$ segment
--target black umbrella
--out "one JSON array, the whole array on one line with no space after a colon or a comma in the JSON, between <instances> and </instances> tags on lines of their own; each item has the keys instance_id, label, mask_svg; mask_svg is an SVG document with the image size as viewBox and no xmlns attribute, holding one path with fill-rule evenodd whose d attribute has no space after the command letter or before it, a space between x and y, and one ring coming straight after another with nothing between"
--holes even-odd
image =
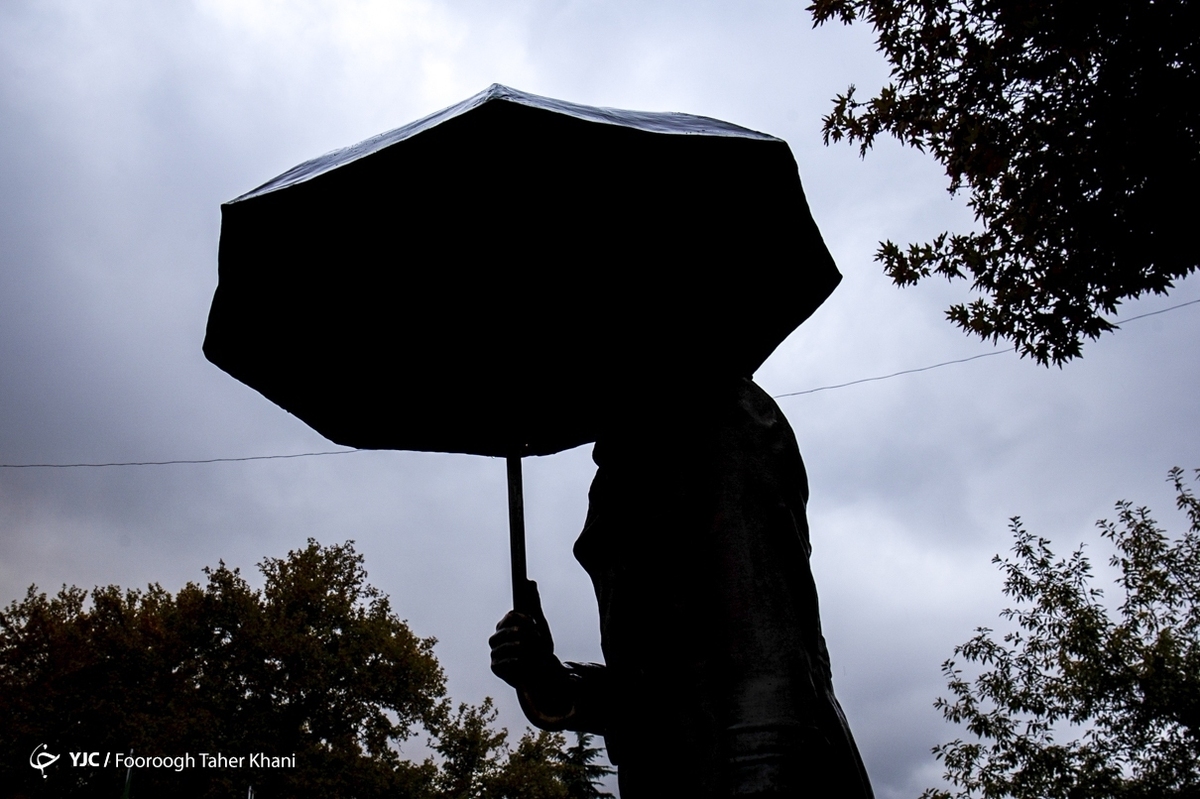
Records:
<instances>
[{"instance_id":1,"label":"black umbrella","mask_svg":"<svg viewBox=\"0 0 1200 799\"><path fill-rule=\"evenodd\" d=\"M808 210L793 157L783 140L716 120L683 114L634 112L577 105L494 86L430 117L304 163L223 206L218 279L203 350L209 359L342 446L458 452L508 457L515 593L524 585L524 550L520 502L520 456L549 454L595 440L616 407L646 385L679 386L716 376L749 376L787 335L820 305L841 279Z\"/></svg>"}]
</instances>

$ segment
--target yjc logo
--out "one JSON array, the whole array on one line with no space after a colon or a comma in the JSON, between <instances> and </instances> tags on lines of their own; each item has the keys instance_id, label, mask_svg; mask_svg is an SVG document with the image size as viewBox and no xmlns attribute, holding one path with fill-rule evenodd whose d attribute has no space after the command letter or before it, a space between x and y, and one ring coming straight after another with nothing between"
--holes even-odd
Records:
<instances>
[{"instance_id":1,"label":"yjc logo","mask_svg":"<svg viewBox=\"0 0 1200 799\"><path fill-rule=\"evenodd\" d=\"M99 752L69 752L73 766L86 766L99 767L101 764ZM107 756L105 759L105 765L107 765Z\"/></svg>"},{"instance_id":2,"label":"yjc logo","mask_svg":"<svg viewBox=\"0 0 1200 799\"><path fill-rule=\"evenodd\" d=\"M56 762L60 757L60 755L51 754L47 751L38 752L47 748L47 745L43 743L34 749L30 756L30 765L35 768L41 771L43 778L46 778L45 768Z\"/></svg>"}]
</instances>

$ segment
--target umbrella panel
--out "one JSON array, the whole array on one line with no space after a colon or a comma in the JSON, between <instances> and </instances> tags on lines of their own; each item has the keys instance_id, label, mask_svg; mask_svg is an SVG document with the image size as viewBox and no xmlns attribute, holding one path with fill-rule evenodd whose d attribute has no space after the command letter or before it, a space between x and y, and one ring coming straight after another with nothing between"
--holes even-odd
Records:
<instances>
[{"instance_id":1,"label":"umbrella panel","mask_svg":"<svg viewBox=\"0 0 1200 799\"><path fill-rule=\"evenodd\" d=\"M792 157L783 141L717 136L671 135L591 122L513 102L489 102L411 138L309 180L224 205L218 286L204 350L210 359L340 444L359 447L467 452L492 455L545 454L593 440L626 398L643 395L645 383L677 387L708 376L748 375L829 294L839 277L810 216Z\"/></svg>"}]
</instances>

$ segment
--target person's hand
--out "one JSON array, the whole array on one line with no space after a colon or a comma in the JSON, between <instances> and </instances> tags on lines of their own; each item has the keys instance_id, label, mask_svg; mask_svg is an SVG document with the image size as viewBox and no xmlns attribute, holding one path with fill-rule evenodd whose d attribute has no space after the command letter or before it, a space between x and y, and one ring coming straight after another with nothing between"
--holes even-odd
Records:
<instances>
[{"instance_id":1,"label":"person's hand","mask_svg":"<svg viewBox=\"0 0 1200 799\"><path fill-rule=\"evenodd\" d=\"M528 690L538 687L563 669L560 661L555 657L553 639L541 606L535 583L530 582L526 612L510 611L497 623L496 632L488 639L491 650L491 671L517 690Z\"/></svg>"},{"instance_id":2,"label":"person's hand","mask_svg":"<svg viewBox=\"0 0 1200 799\"><path fill-rule=\"evenodd\" d=\"M536 583L527 580L518 598L519 610L510 611L498 622L496 632L489 639L491 650L491 668L494 674L516 689L521 706L528 719L540 729L559 731L565 729L575 715L575 699L570 671L554 654L553 639L542 609Z\"/></svg>"}]
</instances>

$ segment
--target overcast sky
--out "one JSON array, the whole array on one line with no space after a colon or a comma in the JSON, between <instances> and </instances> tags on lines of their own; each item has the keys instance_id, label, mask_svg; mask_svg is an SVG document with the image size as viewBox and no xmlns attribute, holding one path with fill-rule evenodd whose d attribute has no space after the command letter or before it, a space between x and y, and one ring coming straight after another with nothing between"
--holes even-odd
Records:
<instances>
[{"instance_id":1,"label":"overcast sky","mask_svg":"<svg viewBox=\"0 0 1200 799\"><path fill-rule=\"evenodd\" d=\"M775 396L993 351L944 322L944 307L971 295L961 283L895 289L872 260L879 240L916 241L973 224L963 198L950 198L939 166L921 154L884 141L863 161L850 146L823 147L819 128L833 96L851 83L873 92L888 75L867 28L812 27L802 1L670 2L343 0L207 0L199 2L8 0L0 6L0 463L102 462L235 457L335 449L307 426L206 362L200 348L215 281L221 204L308 158L414 120L500 82L530 92L592 105L709 115L785 138L796 156L810 205L845 279L833 296L759 371L757 381ZM1121 498L1150 506L1169 528L1181 528L1165 478L1170 466L1200 467L1197 361L1200 305L1139 320L1087 347L1083 361L1049 370L1011 354L779 401L796 431L810 475L813 558L838 691L880 798L914 797L941 774L928 748L959 735L930 705L945 690L939 664L979 625L994 624L1004 601L991 555L1009 548L1008 518L1017 515L1064 551L1088 540L1099 565L1108 557L1092 526ZM509 690L488 672L486 638L508 605L504 463L470 456L382 452L242 463L96 469L0 469L0 601L19 599L32 581L48 591L66 584L180 587L220 559L245 571L314 537L325 544L355 539L371 578L420 636L435 636L454 699L475 702L494 695L511 730L525 726ZM593 467L588 447L526 462L530 573L538 581L562 657L600 660L596 608L589 581L569 553L584 516ZM1194 277L1167 298L1150 298L1121 308L1123 318L1200 297Z\"/></svg>"}]
</instances>

